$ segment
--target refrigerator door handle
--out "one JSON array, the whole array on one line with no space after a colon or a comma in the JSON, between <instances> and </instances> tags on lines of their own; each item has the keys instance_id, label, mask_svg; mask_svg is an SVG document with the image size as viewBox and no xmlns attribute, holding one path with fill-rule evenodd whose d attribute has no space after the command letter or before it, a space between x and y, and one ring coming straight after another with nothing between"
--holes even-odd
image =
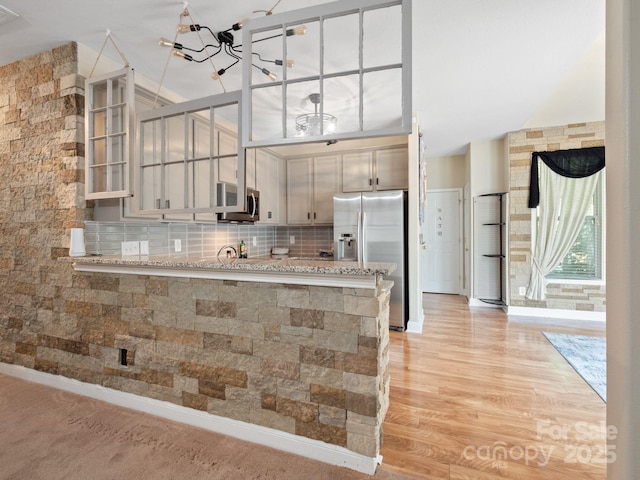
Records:
<instances>
[{"instance_id":1,"label":"refrigerator door handle","mask_svg":"<svg viewBox=\"0 0 640 480\"><path fill-rule=\"evenodd\" d=\"M366 267L367 259L367 252L366 225L366 213L362 211L362 229L361 227L362 233L362 261L365 267Z\"/></svg>"},{"instance_id":2,"label":"refrigerator door handle","mask_svg":"<svg viewBox=\"0 0 640 480\"><path fill-rule=\"evenodd\" d=\"M362 232L361 215L361 211L356 212L357 221L356 248L357 249L356 256L357 256L356 260L360 262L362 259Z\"/></svg>"}]
</instances>

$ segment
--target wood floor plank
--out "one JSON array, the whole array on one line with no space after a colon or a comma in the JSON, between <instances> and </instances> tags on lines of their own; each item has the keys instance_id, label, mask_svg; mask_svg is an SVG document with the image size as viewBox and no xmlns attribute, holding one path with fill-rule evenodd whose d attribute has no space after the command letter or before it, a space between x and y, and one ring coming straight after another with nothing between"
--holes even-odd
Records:
<instances>
[{"instance_id":1,"label":"wood floor plank","mask_svg":"<svg viewBox=\"0 0 640 480\"><path fill-rule=\"evenodd\" d=\"M488 308L469 309L463 296L424 294L426 319L422 334L391 332L390 359L390 405L384 424L383 462L380 468L412 478L459 480L534 479L563 480L569 478L606 480L605 432L606 405L545 338L542 331L604 336L604 326L591 322L573 322L563 327L548 321L541 324L526 318L510 321L501 310Z\"/></svg>"}]
</instances>

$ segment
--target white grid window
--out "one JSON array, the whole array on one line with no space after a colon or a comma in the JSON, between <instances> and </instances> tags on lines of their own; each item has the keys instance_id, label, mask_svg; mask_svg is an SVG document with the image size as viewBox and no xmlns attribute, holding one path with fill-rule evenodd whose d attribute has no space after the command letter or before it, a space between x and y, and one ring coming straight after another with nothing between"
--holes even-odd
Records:
<instances>
[{"instance_id":1,"label":"white grid window","mask_svg":"<svg viewBox=\"0 0 640 480\"><path fill-rule=\"evenodd\" d=\"M87 79L85 83L86 100L85 127L85 139L87 151L85 158L85 196L87 200L125 197L130 196L129 181L129 167L134 134L134 122L132 118L134 106L134 94L135 90L133 70L129 67L97 78Z\"/></svg>"}]
</instances>

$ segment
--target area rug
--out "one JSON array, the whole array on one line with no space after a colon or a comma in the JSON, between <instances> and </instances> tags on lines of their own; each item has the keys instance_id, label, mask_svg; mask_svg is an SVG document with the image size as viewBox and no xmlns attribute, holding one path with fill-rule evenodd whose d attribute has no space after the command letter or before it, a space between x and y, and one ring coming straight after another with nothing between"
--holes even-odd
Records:
<instances>
[{"instance_id":1,"label":"area rug","mask_svg":"<svg viewBox=\"0 0 640 480\"><path fill-rule=\"evenodd\" d=\"M606 402L606 341L604 337L584 336L566 334L543 332L543 334L556 349L600 397Z\"/></svg>"}]
</instances>

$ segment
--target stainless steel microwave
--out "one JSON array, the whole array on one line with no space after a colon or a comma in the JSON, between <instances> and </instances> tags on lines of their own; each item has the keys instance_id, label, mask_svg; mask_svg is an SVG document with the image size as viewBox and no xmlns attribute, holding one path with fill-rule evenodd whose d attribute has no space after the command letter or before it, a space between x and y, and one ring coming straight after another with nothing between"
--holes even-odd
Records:
<instances>
[{"instance_id":1,"label":"stainless steel microwave","mask_svg":"<svg viewBox=\"0 0 640 480\"><path fill-rule=\"evenodd\" d=\"M223 223L252 223L260 220L259 213L259 191L247 187L246 192L245 208L243 211L231 212L220 212L217 214L218 222ZM241 202L238 202L238 188L235 184L224 182L217 183L217 200L216 204L220 207L236 206Z\"/></svg>"}]
</instances>

